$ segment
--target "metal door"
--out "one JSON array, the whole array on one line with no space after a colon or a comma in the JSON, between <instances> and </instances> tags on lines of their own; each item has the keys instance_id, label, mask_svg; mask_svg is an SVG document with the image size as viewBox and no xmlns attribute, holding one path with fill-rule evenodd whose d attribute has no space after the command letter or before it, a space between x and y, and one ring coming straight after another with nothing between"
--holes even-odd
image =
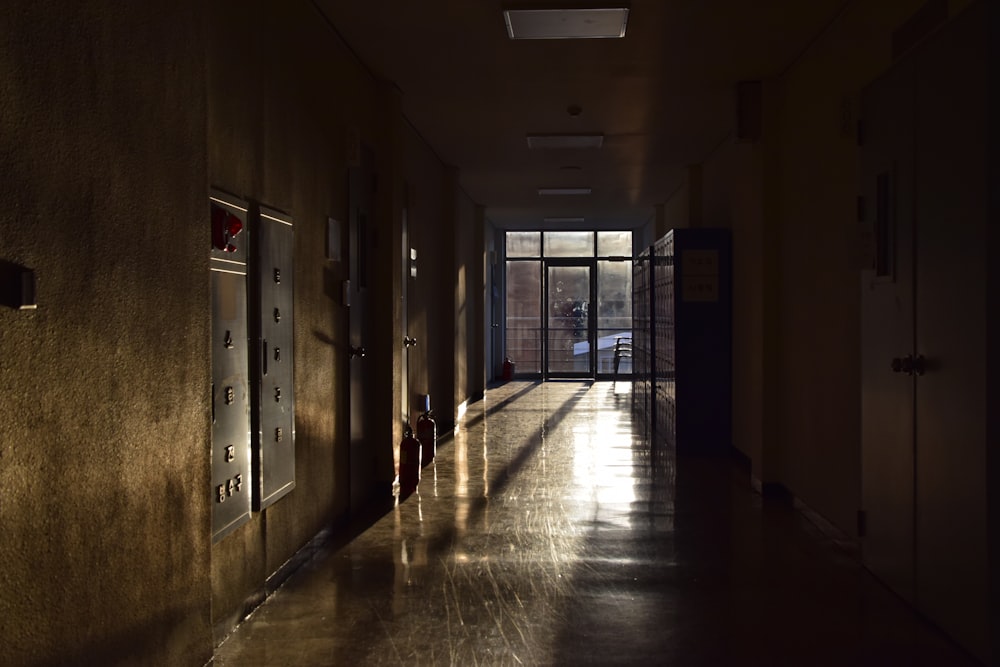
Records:
<instances>
[{"instance_id":1,"label":"metal door","mask_svg":"<svg viewBox=\"0 0 1000 667\"><path fill-rule=\"evenodd\" d=\"M595 301L594 262L582 262L547 260L545 264L545 310L546 314L544 342L545 378L595 377L595 309L590 307Z\"/></svg>"},{"instance_id":2,"label":"metal door","mask_svg":"<svg viewBox=\"0 0 1000 667\"><path fill-rule=\"evenodd\" d=\"M252 271L254 362L251 366L256 409L251 413L254 434L253 467L255 489L254 510L262 510L289 493L295 486L294 380L293 319L294 228L292 217L261 206L255 228L255 259Z\"/></svg>"},{"instance_id":3,"label":"metal door","mask_svg":"<svg viewBox=\"0 0 1000 667\"><path fill-rule=\"evenodd\" d=\"M905 62L865 91L862 104L863 133L861 218L866 251L862 277L862 458L863 558L865 566L907 600L914 601L915 570L914 553L915 488L914 415L915 378L911 368L914 350L914 243L913 98L915 71L912 62Z\"/></svg>"},{"instance_id":4,"label":"metal door","mask_svg":"<svg viewBox=\"0 0 1000 667\"><path fill-rule=\"evenodd\" d=\"M367 376L367 346L370 342L370 314L367 310L366 303L371 276L370 255L370 238L375 200L375 177L371 150L363 146L359 166L350 168L349 187L349 283L346 290L349 304L349 347L348 351L350 384L350 501L352 513L362 507L370 496L375 473L374 455L365 436L372 431L367 427L372 399L370 383Z\"/></svg>"},{"instance_id":5,"label":"metal door","mask_svg":"<svg viewBox=\"0 0 1000 667\"><path fill-rule=\"evenodd\" d=\"M403 206L401 220L401 232L402 244L400 289L401 303L401 328L404 333L403 339L404 357L401 372L401 412L400 417L403 424L416 425L411 410L410 367L410 348L417 344L417 340L409 335L408 324L410 320L408 311L409 307L408 292L410 279L416 279L416 249L411 249L408 230L408 205Z\"/></svg>"},{"instance_id":6,"label":"metal door","mask_svg":"<svg viewBox=\"0 0 1000 667\"><path fill-rule=\"evenodd\" d=\"M211 329L212 379L211 414L212 423L211 464L212 540L217 542L249 520L251 515L250 396L248 371L247 290L246 282L249 234L246 230L248 207L247 203L214 190L210 197L212 236L210 260L212 319Z\"/></svg>"}]
</instances>

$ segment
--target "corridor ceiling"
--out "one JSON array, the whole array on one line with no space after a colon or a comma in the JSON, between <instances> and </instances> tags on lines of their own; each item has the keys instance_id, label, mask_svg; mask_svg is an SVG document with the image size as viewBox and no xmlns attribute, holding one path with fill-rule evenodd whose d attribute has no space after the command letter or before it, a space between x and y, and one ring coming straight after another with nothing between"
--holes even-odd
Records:
<instances>
[{"instance_id":1,"label":"corridor ceiling","mask_svg":"<svg viewBox=\"0 0 1000 667\"><path fill-rule=\"evenodd\" d=\"M502 11L512 6L497 0L313 0L339 34L375 76L393 82L401 91L405 117L446 164L458 167L461 186L497 227L511 229L624 229L642 226L682 183L687 165L704 162L721 143L731 141L735 117L735 83L772 77L784 71L843 9L846 0L633 0L621 3L561 2L519 2L516 8L630 7L624 39L510 40ZM586 149L530 149L525 137L531 134L604 134L603 147ZM538 188L592 187L591 195L540 196ZM545 218L582 218L584 222L544 223Z\"/></svg>"}]
</instances>

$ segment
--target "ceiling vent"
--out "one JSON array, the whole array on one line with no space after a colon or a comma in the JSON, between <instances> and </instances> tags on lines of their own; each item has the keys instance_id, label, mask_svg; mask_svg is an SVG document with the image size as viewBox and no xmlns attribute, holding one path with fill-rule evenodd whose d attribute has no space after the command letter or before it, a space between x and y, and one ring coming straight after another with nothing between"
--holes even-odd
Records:
<instances>
[{"instance_id":1,"label":"ceiling vent","mask_svg":"<svg viewBox=\"0 0 1000 667\"><path fill-rule=\"evenodd\" d=\"M604 134L530 134L526 136L529 149L582 149L601 148L603 144Z\"/></svg>"},{"instance_id":2,"label":"ceiling vent","mask_svg":"<svg viewBox=\"0 0 1000 667\"><path fill-rule=\"evenodd\" d=\"M592 192L592 188L588 187L553 187L551 188L538 188L538 195L543 196L574 195L590 195Z\"/></svg>"},{"instance_id":3,"label":"ceiling vent","mask_svg":"<svg viewBox=\"0 0 1000 667\"><path fill-rule=\"evenodd\" d=\"M579 39L602 38L623 38L626 31L629 9L622 7L609 8L569 9L508 9L503 11L509 39Z\"/></svg>"}]
</instances>

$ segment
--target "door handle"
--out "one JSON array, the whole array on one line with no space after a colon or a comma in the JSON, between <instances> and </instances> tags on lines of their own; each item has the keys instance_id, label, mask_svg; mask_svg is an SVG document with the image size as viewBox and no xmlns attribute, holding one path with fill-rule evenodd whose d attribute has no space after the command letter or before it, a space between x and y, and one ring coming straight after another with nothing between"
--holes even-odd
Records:
<instances>
[{"instance_id":1,"label":"door handle","mask_svg":"<svg viewBox=\"0 0 1000 667\"><path fill-rule=\"evenodd\" d=\"M409 348L417 345L417 340L414 338L408 336L404 336L403 342L405 348Z\"/></svg>"},{"instance_id":2,"label":"door handle","mask_svg":"<svg viewBox=\"0 0 1000 667\"><path fill-rule=\"evenodd\" d=\"M893 358L890 365L892 371L896 373L904 373L911 376L915 375L920 376L924 374L926 370L925 358L921 355L907 355L906 357L900 358Z\"/></svg>"},{"instance_id":3,"label":"door handle","mask_svg":"<svg viewBox=\"0 0 1000 667\"><path fill-rule=\"evenodd\" d=\"M350 346L349 351L351 359L358 357L363 359L366 355L366 349L362 346L357 347L353 346Z\"/></svg>"}]
</instances>

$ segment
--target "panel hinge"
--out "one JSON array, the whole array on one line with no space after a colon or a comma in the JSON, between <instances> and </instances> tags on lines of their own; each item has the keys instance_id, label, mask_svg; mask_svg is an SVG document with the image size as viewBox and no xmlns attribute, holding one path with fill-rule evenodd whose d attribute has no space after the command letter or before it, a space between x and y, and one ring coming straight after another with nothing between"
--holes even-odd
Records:
<instances>
[{"instance_id":1,"label":"panel hinge","mask_svg":"<svg viewBox=\"0 0 1000 667\"><path fill-rule=\"evenodd\" d=\"M867 530L867 515L866 511L862 510L857 510L857 533L859 537L865 537Z\"/></svg>"}]
</instances>

